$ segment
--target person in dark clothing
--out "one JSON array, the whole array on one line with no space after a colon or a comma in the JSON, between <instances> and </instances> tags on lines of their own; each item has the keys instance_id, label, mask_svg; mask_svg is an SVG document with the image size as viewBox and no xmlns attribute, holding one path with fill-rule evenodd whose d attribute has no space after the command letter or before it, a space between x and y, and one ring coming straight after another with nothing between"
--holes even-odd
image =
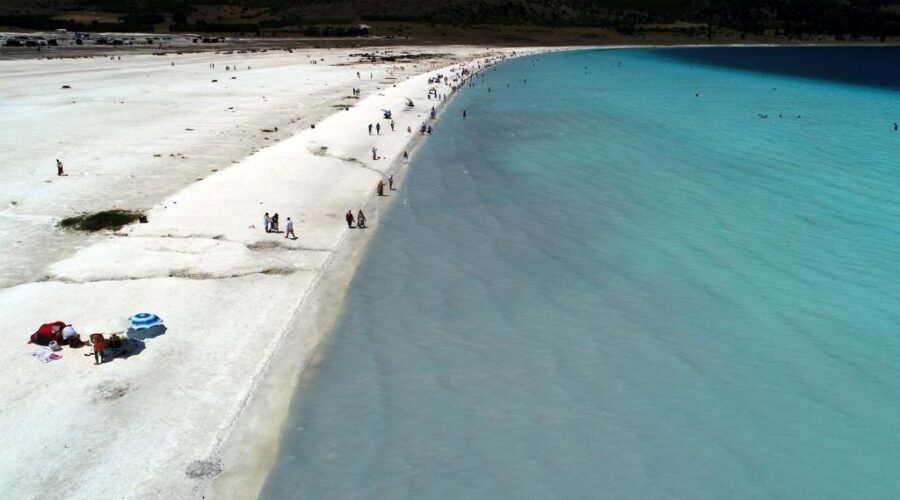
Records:
<instances>
[{"instance_id":1,"label":"person in dark clothing","mask_svg":"<svg viewBox=\"0 0 900 500\"><path fill-rule=\"evenodd\" d=\"M353 228L354 218L352 211L352 209L348 210L345 216L345 219L348 225L348 228Z\"/></svg>"}]
</instances>

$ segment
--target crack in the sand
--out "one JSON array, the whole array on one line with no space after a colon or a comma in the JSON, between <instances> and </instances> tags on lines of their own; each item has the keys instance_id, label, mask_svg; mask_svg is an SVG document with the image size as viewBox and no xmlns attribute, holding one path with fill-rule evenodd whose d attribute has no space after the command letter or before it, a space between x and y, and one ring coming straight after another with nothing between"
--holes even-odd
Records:
<instances>
[{"instance_id":1,"label":"crack in the sand","mask_svg":"<svg viewBox=\"0 0 900 500\"><path fill-rule=\"evenodd\" d=\"M134 281L167 278L179 278L197 280L218 280L239 278L256 275L284 276L300 272L313 272L318 270L318 268L292 267L270 267L264 269L240 273L222 274L217 274L192 271L185 269L171 271L166 275L162 275L135 277L107 277L103 278L82 280L63 277L54 277L48 276L36 282L51 283L80 284L119 281Z\"/></svg>"}]
</instances>

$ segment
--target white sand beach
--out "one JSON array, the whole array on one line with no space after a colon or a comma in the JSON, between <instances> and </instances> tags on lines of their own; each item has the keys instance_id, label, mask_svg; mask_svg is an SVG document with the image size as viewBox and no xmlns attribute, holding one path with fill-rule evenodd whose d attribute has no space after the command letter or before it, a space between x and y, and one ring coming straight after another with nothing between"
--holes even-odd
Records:
<instances>
[{"instance_id":1,"label":"white sand beach","mask_svg":"<svg viewBox=\"0 0 900 500\"><path fill-rule=\"evenodd\" d=\"M0 237L4 252L0 275L0 320L5 347L0 352L0 497L9 498L247 497L257 494L291 391L330 324L323 311L334 316L359 254L396 191L375 196L375 184L391 173L402 184L402 153L427 138L416 131L439 101L427 98L430 87L448 95L463 66L472 70L523 51L461 47L393 47L389 49L317 49L247 53L202 53L160 56L120 53L122 60L107 57L0 61ZM160 315L168 328L166 335L148 340L142 353L95 366L88 347L61 350L62 358L45 364L32 357L28 338L41 324L58 320L73 324L85 338L91 323L145 311ZM116 232L78 233L57 228L61 217L115 208L136 209L148 214L148 224L131 224ZM294 222L297 239L263 231L263 213L279 213L282 230L289 216ZM378 51L432 55L405 62L371 62L353 54ZM366 211L369 229L348 229L343 216L348 209ZM367 124L381 121L381 135L368 135ZM441 73L449 84L429 85L428 78ZM395 132L382 117L382 109L392 110ZM67 176L56 176L55 158L63 160Z\"/></svg>"}]
</instances>

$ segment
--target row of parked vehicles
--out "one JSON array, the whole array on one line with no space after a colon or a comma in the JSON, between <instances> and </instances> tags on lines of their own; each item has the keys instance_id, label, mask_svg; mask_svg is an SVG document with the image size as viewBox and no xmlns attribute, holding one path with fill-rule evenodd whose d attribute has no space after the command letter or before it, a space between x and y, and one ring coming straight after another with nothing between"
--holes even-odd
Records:
<instances>
[{"instance_id":1,"label":"row of parked vehicles","mask_svg":"<svg viewBox=\"0 0 900 500\"><path fill-rule=\"evenodd\" d=\"M94 34L80 32L70 33L65 30L57 30L52 34L14 35L0 36L0 46L13 47L38 47L68 45L105 45L120 46L143 45L155 45L168 44L175 40L185 43L220 43L225 41L223 37L202 37L198 35L183 35L179 36L159 35Z\"/></svg>"}]
</instances>

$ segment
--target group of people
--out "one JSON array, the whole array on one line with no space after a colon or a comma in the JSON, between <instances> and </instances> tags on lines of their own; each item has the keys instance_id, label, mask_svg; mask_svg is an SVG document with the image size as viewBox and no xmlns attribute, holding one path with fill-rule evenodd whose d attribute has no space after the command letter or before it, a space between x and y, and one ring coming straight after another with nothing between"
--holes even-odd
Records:
<instances>
[{"instance_id":1,"label":"group of people","mask_svg":"<svg viewBox=\"0 0 900 500\"><path fill-rule=\"evenodd\" d=\"M279 216L276 212L271 217L267 211L264 215L264 228L266 233L277 233L281 232L279 229ZM294 230L294 224L290 217L287 218L285 233L285 238L290 238L297 239Z\"/></svg>"},{"instance_id":2,"label":"group of people","mask_svg":"<svg viewBox=\"0 0 900 500\"><path fill-rule=\"evenodd\" d=\"M104 350L108 347L116 348L120 347L121 341L120 336L113 334L110 339L105 339L102 333L94 333L89 336L89 343L83 340L72 324L59 321L42 325L38 331L31 335L30 343L43 347L38 349L34 355L40 357L46 354L47 358L41 359L45 362L59 357L49 357L51 353L60 352L64 345L73 348L79 348L90 343L93 351L84 356L93 356L96 366L104 361Z\"/></svg>"},{"instance_id":3,"label":"group of people","mask_svg":"<svg viewBox=\"0 0 900 500\"><path fill-rule=\"evenodd\" d=\"M353 209L348 209L345 215L345 220L349 228L367 228L367 221L364 213L360 208L355 215ZM279 232L278 213L271 216L266 212L264 219L265 228L266 232ZM384 180L379 180L376 186L376 192L378 196L385 196L384 190L386 185L390 190L394 190L394 175L389 175L386 184ZM443 84L450 87L450 79L443 75L439 75L429 79L429 84ZM382 126L380 122L369 123L367 127L369 135L380 135ZM447 97L438 93L437 88L429 88L428 99L434 98L438 100L443 100ZM421 135L433 133L433 127L423 121L419 130ZM290 218L287 218L286 238L294 236L293 224ZM459 76L463 83L471 72L466 68L462 68ZM390 115L390 111L385 111L384 118L390 120L391 131L395 131L395 124ZM377 147L372 146L371 151L373 160L379 160ZM437 118L437 110L432 106L428 117L433 120ZM361 89L353 88L351 93L355 96L361 96ZM409 157L408 152L404 150L402 156L405 162ZM458 89L458 85L452 85L451 93ZM412 128L408 126L407 133L412 133ZM467 113L463 111L463 118ZM362 78L358 72L358 78ZM454 82L458 80L455 76Z\"/></svg>"},{"instance_id":4,"label":"group of people","mask_svg":"<svg viewBox=\"0 0 900 500\"><path fill-rule=\"evenodd\" d=\"M345 215L345 220L348 224L348 228L354 228L354 223L356 224L355 228L366 228L366 216L360 208L354 218L353 210L349 209ZM376 186L376 192L378 196L384 196L384 192L385 184L384 180L379 180ZM394 185L394 177L392 173L387 179L387 185L390 190L394 190L393 183ZM408 156L406 152L404 150L404 156Z\"/></svg>"},{"instance_id":5,"label":"group of people","mask_svg":"<svg viewBox=\"0 0 900 500\"><path fill-rule=\"evenodd\" d=\"M355 219L352 209L349 209L345 215L345 219L348 225L348 228L354 228L354 221L357 228L366 228L366 216L360 208Z\"/></svg>"},{"instance_id":6,"label":"group of people","mask_svg":"<svg viewBox=\"0 0 900 500\"><path fill-rule=\"evenodd\" d=\"M376 192L378 196L384 196L384 190L385 184L383 180L379 180L376 186ZM393 184L394 182L394 178L393 174L388 176L388 186L390 190L394 190ZM404 157L408 157L407 153L404 150Z\"/></svg>"}]
</instances>

